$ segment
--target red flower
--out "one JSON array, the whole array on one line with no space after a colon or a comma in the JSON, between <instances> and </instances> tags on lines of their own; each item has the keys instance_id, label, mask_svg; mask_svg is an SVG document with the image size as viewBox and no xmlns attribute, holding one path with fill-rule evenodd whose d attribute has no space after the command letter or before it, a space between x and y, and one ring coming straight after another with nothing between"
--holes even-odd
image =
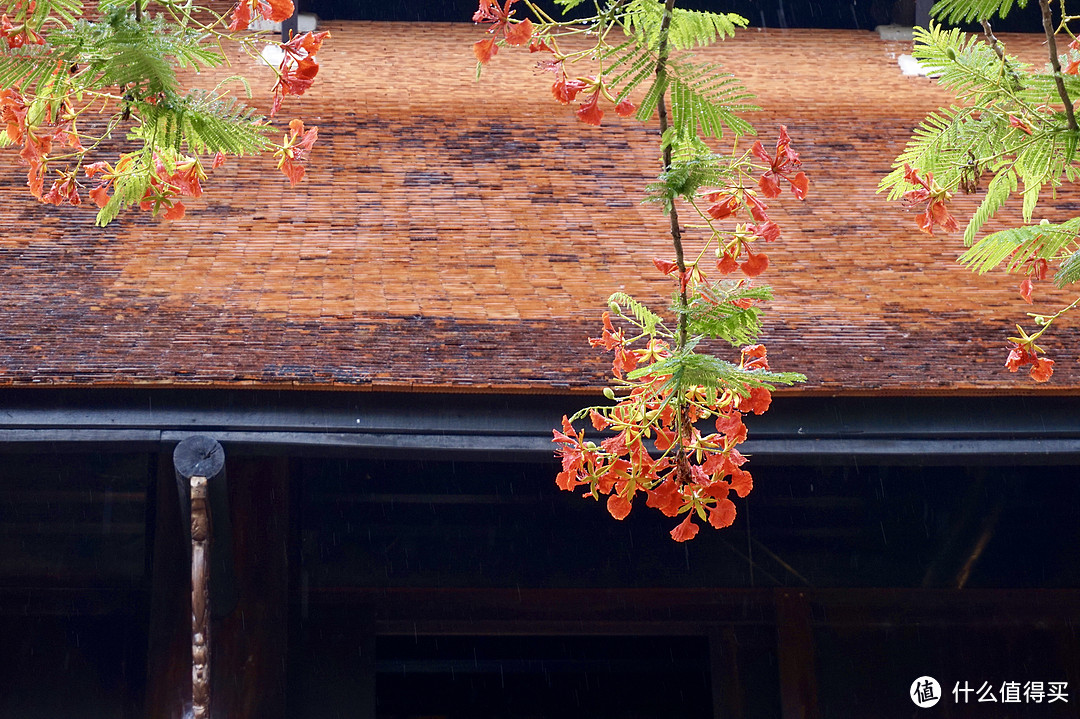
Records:
<instances>
[{"instance_id":1,"label":"red flower","mask_svg":"<svg viewBox=\"0 0 1080 719\"><path fill-rule=\"evenodd\" d=\"M512 46L518 46L524 44L530 40L533 32L533 26L531 21L527 18L518 23L508 25L505 29L505 35L507 43Z\"/></svg>"},{"instance_id":2,"label":"red flower","mask_svg":"<svg viewBox=\"0 0 1080 719\"><path fill-rule=\"evenodd\" d=\"M740 268L737 258L729 254L725 253L717 260L717 267L722 275L727 275Z\"/></svg>"},{"instance_id":3,"label":"red flower","mask_svg":"<svg viewBox=\"0 0 1080 719\"><path fill-rule=\"evenodd\" d=\"M1032 294L1033 288L1033 284L1031 278L1029 277L1023 280L1020 285L1020 296L1029 304L1033 304Z\"/></svg>"},{"instance_id":4,"label":"red flower","mask_svg":"<svg viewBox=\"0 0 1080 719\"><path fill-rule=\"evenodd\" d=\"M479 63L486 64L493 57L497 54L498 49L495 37L488 37L473 44L473 53Z\"/></svg>"},{"instance_id":5,"label":"red flower","mask_svg":"<svg viewBox=\"0 0 1080 719\"><path fill-rule=\"evenodd\" d=\"M582 81L574 79L568 79L559 64L560 76L555 82L552 87L552 93L556 100L563 104L567 104L573 101L576 97L578 93L586 88L587 84Z\"/></svg>"},{"instance_id":6,"label":"red flower","mask_svg":"<svg viewBox=\"0 0 1080 719\"><path fill-rule=\"evenodd\" d=\"M275 95L270 115L275 115L279 110L285 95L301 96L310 88L319 70L319 64L315 56L323 41L331 35L326 31L321 32L310 32L300 35L281 45L284 54L278 70L278 80L273 89Z\"/></svg>"},{"instance_id":7,"label":"red flower","mask_svg":"<svg viewBox=\"0 0 1080 719\"><path fill-rule=\"evenodd\" d=\"M1033 344L1017 343L1013 342L1005 366L1011 372L1016 372L1019 368L1030 364L1029 376L1037 382L1042 383L1048 381L1053 373L1054 361L1044 357L1037 357L1036 350Z\"/></svg>"},{"instance_id":8,"label":"red flower","mask_svg":"<svg viewBox=\"0 0 1080 719\"><path fill-rule=\"evenodd\" d=\"M1009 117L1009 123L1010 127L1017 128L1029 136L1033 134L1029 125L1018 117L1011 115Z\"/></svg>"},{"instance_id":9,"label":"red flower","mask_svg":"<svg viewBox=\"0 0 1080 719\"><path fill-rule=\"evenodd\" d=\"M479 6L473 17L474 23L487 23L492 25L487 31L493 36L474 44L474 54L479 62L486 63L497 53L497 38L501 34L509 45L516 46L528 43L533 33L533 24L528 18L516 23L511 23L511 18L514 13L509 7L517 0L507 0L501 8L496 0L480 0ZM530 46L531 51L548 48L541 42L542 48L538 46L534 49Z\"/></svg>"},{"instance_id":10,"label":"red flower","mask_svg":"<svg viewBox=\"0 0 1080 719\"><path fill-rule=\"evenodd\" d=\"M745 412L752 412L757 415L760 415L767 411L771 403L771 393L767 388L761 387L751 388L749 397L739 399L739 410Z\"/></svg>"},{"instance_id":11,"label":"red flower","mask_svg":"<svg viewBox=\"0 0 1080 719\"><path fill-rule=\"evenodd\" d=\"M5 13L0 18L0 37L4 38L9 49L16 49L28 44L44 45L45 41L43 37L31 29L24 23L17 25L13 25Z\"/></svg>"},{"instance_id":12,"label":"red flower","mask_svg":"<svg viewBox=\"0 0 1080 719\"><path fill-rule=\"evenodd\" d=\"M748 226L747 228L751 233L767 242L771 242L780 238L780 228L774 221L767 221L762 223Z\"/></svg>"},{"instance_id":13,"label":"red flower","mask_svg":"<svg viewBox=\"0 0 1080 719\"><path fill-rule=\"evenodd\" d=\"M274 154L278 159L278 167L289 180L291 185L298 183L305 175L305 169L303 164L318 135L318 128L314 127L305 131L303 122L295 118L289 124L290 132L285 138L283 144Z\"/></svg>"},{"instance_id":14,"label":"red flower","mask_svg":"<svg viewBox=\"0 0 1080 719\"><path fill-rule=\"evenodd\" d=\"M724 498L718 500L715 506L709 510L709 523L716 529L721 529L732 525L736 517L736 506L731 500Z\"/></svg>"},{"instance_id":15,"label":"red flower","mask_svg":"<svg viewBox=\"0 0 1080 719\"><path fill-rule=\"evenodd\" d=\"M677 516L678 512L682 505L684 500L674 481L670 479L665 479L656 487L648 492L648 498L646 502L646 506L657 509L667 516L672 517Z\"/></svg>"},{"instance_id":16,"label":"red flower","mask_svg":"<svg viewBox=\"0 0 1080 719\"><path fill-rule=\"evenodd\" d=\"M738 211L740 204L736 197L727 195L720 193L712 193L706 196L706 200L715 203L706 209L706 214L717 220L721 220L733 215Z\"/></svg>"},{"instance_id":17,"label":"red flower","mask_svg":"<svg viewBox=\"0 0 1080 719\"><path fill-rule=\"evenodd\" d=\"M272 22L282 22L290 18L294 12L294 5L292 0L241 0L231 13L231 20L228 30L235 32L247 29L255 13Z\"/></svg>"},{"instance_id":18,"label":"red flower","mask_svg":"<svg viewBox=\"0 0 1080 719\"><path fill-rule=\"evenodd\" d=\"M618 115L622 117L629 117L635 114L636 108L634 104L627 100L623 100L615 105L615 110Z\"/></svg>"},{"instance_id":19,"label":"red flower","mask_svg":"<svg viewBox=\"0 0 1080 719\"><path fill-rule=\"evenodd\" d=\"M740 498L745 498L753 488L753 483L751 474L744 470L737 468L732 468L731 473L731 487Z\"/></svg>"},{"instance_id":20,"label":"red flower","mask_svg":"<svg viewBox=\"0 0 1080 719\"><path fill-rule=\"evenodd\" d=\"M678 267L677 263L669 261L654 258L653 261L654 266L665 275L669 275L677 271Z\"/></svg>"},{"instance_id":21,"label":"red flower","mask_svg":"<svg viewBox=\"0 0 1080 719\"><path fill-rule=\"evenodd\" d=\"M61 173L59 179L55 180L49 191L40 199L44 203L55 205L59 205L66 201L73 206L79 206L82 202L78 192L77 184L73 173Z\"/></svg>"},{"instance_id":22,"label":"red flower","mask_svg":"<svg viewBox=\"0 0 1080 719\"><path fill-rule=\"evenodd\" d=\"M616 330L612 325L609 312L605 311L602 315L604 329L601 338L589 338L590 347L602 347L606 350L609 351L617 347L621 347L625 341L621 330Z\"/></svg>"},{"instance_id":23,"label":"red flower","mask_svg":"<svg viewBox=\"0 0 1080 719\"><path fill-rule=\"evenodd\" d=\"M764 253L753 254L747 246L747 251L748 259L739 265L740 268L747 277L755 277L759 275L767 269L769 265L768 256Z\"/></svg>"},{"instance_id":24,"label":"red flower","mask_svg":"<svg viewBox=\"0 0 1080 719\"><path fill-rule=\"evenodd\" d=\"M607 508L609 512L615 519L620 520L624 519L630 513L632 506L630 501L616 493L612 493L608 498L607 503Z\"/></svg>"},{"instance_id":25,"label":"red flower","mask_svg":"<svg viewBox=\"0 0 1080 719\"><path fill-rule=\"evenodd\" d=\"M1037 382L1043 383L1048 381L1053 373L1053 369L1054 361L1044 357L1039 357L1034 360L1033 365L1029 373L1030 377Z\"/></svg>"},{"instance_id":26,"label":"red flower","mask_svg":"<svg viewBox=\"0 0 1080 719\"><path fill-rule=\"evenodd\" d=\"M683 542L695 537L700 529L698 525L692 522L692 515L688 513L683 522L669 532L672 539L678 542Z\"/></svg>"},{"instance_id":27,"label":"red flower","mask_svg":"<svg viewBox=\"0 0 1080 719\"><path fill-rule=\"evenodd\" d=\"M781 126L780 133L776 144L775 157L770 157L759 140L755 142L752 148L753 153L770 167L759 180L759 186L766 197L772 198L780 195L780 186L777 178L782 178L789 182L793 192L798 199L805 199L808 188L808 179L804 173L800 171L792 177L791 173L799 168L801 164L798 153L794 152L790 146L790 138L787 133L786 126Z\"/></svg>"},{"instance_id":28,"label":"red flower","mask_svg":"<svg viewBox=\"0 0 1080 719\"><path fill-rule=\"evenodd\" d=\"M910 182L918 187L905 193L904 198L910 208L925 202L925 211L917 216L918 225L923 232L933 235L933 227L938 224L947 231L958 231L958 225L954 218L950 215L945 205L946 201L951 199L951 194L936 184L933 180L933 174L928 172L924 178L920 178L916 170L905 164L905 178Z\"/></svg>"},{"instance_id":29,"label":"red flower","mask_svg":"<svg viewBox=\"0 0 1080 719\"><path fill-rule=\"evenodd\" d=\"M741 350L741 366L745 369L769 369L767 357L767 349L764 344L757 344L744 346Z\"/></svg>"},{"instance_id":30,"label":"red flower","mask_svg":"<svg viewBox=\"0 0 1080 719\"><path fill-rule=\"evenodd\" d=\"M584 122L596 126L600 126L604 113L598 106L598 102L600 95L600 88L598 87L591 99L580 105L576 113L579 119Z\"/></svg>"},{"instance_id":31,"label":"red flower","mask_svg":"<svg viewBox=\"0 0 1080 719\"><path fill-rule=\"evenodd\" d=\"M752 216L758 223L766 223L770 222L769 218L766 213L768 206L754 195L747 193L745 197Z\"/></svg>"}]
</instances>

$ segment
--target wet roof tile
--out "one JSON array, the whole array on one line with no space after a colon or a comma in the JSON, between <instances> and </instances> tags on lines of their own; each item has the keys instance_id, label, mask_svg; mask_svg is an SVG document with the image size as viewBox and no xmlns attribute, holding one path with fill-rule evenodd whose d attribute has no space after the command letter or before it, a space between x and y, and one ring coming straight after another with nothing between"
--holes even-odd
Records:
<instances>
[{"instance_id":1,"label":"wet roof tile","mask_svg":"<svg viewBox=\"0 0 1080 719\"><path fill-rule=\"evenodd\" d=\"M6 296L0 307L0 384L177 384L539 391L594 388L603 383L608 363L586 344L609 294L619 289L664 305L671 286L652 269L651 258L671 256L662 215L639 203L643 185L657 174L656 129L616 119L597 130L552 101L534 57L503 51L477 84L470 48L478 33L471 25L342 23L332 25L333 40L322 47L319 85L283 112L319 126L320 138L305 182L291 190L267 160L232 161L213 173L203 200L191 203L185 220L169 223L132 213L105 229L92 227L92 213L38 206L27 196L11 150L0 170L0 275ZM773 205L785 237L769 250L775 295L765 334L776 368L804 371L810 378L803 392L924 392L1028 389L1027 381L1004 371L1006 332L1027 310L1008 277L971 275L954 264L960 237L922 235L911 213L875 194L877 183L919 119L948 98L927 79L901 76L895 60L907 47L858 31L749 31L720 48L718 57L758 94L763 110L753 118L768 142L779 124L787 124L813 183L805 204L786 194ZM1080 389L1080 372L1061 361L1049 391ZM236 64L270 87L270 71L242 57ZM1005 41L1027 52L1037 51L1037 40L1020 36ZM1077 334L1066 327L1053 344L1076 347ZM1078 196L1067 192L1057 213L1074 211Z\"/></svg>"}]
</instances>

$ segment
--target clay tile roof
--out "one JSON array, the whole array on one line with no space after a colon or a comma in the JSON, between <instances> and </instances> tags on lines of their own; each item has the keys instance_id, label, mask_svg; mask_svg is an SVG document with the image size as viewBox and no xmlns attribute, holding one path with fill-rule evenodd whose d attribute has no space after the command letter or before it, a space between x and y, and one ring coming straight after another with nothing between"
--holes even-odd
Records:
<instances>
[{"instance_id":1,"label":"clay tile roof","mask_svg":"<svg viewBox=\"0 0 1080 719\"><path fill-rule=\"evenodd\" d=\"M268 161L233 161L213 173L203 200L190 203L186 219L170 223L132 212L106 229L92 227L90 211L42 207L30 200L10 149L0 170L0 277L0 384L285 386L537 391L596 388L610 364L587 346L609 294L618 289L665 304L670 282L653 271L651 258L670 256L662 215L639 203L643 184L657 174L656 130L613 118L602 130L584 125L552 100L528 53L501 52L477 85L470 47L478 32L472 25L332 23L316 91L285 108L321 128L308 180L291 190ZM785 194L774 206L786 236L770 250L776 294L766 336L775 368L802 370L811 380L800 392L844 393L1027 390L1031 381L1004 371L1005 335L1026 310L1012 278L974 276L954 265L960 239L919 234L912 214L874 191L916 121L948 98L927 79L901 76L895 57L908 48L861 31L747 31L721 48L723 62L757 92L764 109L755 119L766 138L786 123L813 182L804 204ZM1075 360L1062 357L1049 392L1080 388ZM1075 331L1065 328L1050 345L1076 347ZM1037 50L1037 39L1005 38L1019 49ZM1075 196L1065 196L1065 211L1076 208ZM245 58L241 69L260 72Z\"/></svg>"}]
</instances>

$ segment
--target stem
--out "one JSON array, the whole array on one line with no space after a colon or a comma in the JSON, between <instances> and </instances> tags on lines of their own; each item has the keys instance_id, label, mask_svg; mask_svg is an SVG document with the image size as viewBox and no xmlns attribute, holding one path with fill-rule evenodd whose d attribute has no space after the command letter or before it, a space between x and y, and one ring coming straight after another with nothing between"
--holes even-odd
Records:
<instances>
[{"instance_id":1,"label":"stem","mask_svg":"<svg viewBox=\"0 0 1080 719\"><path fill-rule=\"evenodd\" d=\"M1049 55L1059 96L1064 105L1069 129L1074 132L1080 130L1075 115L1072 102L1064 85L1059 61L1054 28L1049 4L1049 0L1040 0L1043 27L1046 36Z\"/></svg>"},{"instance_id":2,"label":"stem","mask_svg":"<svg viewBox=\"0 0 1080 719\"><path fill-rule=\"evenodd\" d=\"M143 18L142 0L135 0L134 7L135 5L135 16L136 22L141 22Z\"/></svg>"},{"instance_id":3,"label":"stem","mask_svg":"<svg viewBox=\"0 0 1080 719\"><path fill-rule=\"evenodd\" d=\"M670 209L670 231L676 255L676 262L680 275L679 323L678 328L677 349L682 349L687 342L688 304L687 291L682 279L686 271L685 261L677 210L673 200ZM658 59L656 67L657 83L666 82L669 49L668 34L673 14L675 0L666 0L662 22L659 33ZM665 134L669 126L666 104L666 90L661 96L658 105L661 138ZM671 144L663 146L663 171L669 171L672 161L672 153Z\"/></svg>"},{"instance_id":4,"label":"stem","mask_svg":"<svg viewBox=\"0 0 1080 719\"><path fill-rule=\"evenodd\" d=\"M1008 61L1005 55L1003 46L994 34L990 23L986 20L982 20L981 23L983 29L984 35L988 40L991 47L1002 62L1003 72L1007 72L1012 82L1014 92L1018 92L1022 87L1019 77L1014 69Z\"/></svg>"},{"instance_id":5,"label":"stem","mask_svg":"<svg viewBox=\"0 0 1080 719\"><path fill-rule=\"evenodd\" d=\"M676 349L681 350L686 346L688 335L688 295L684 280L686 267L677 210L673 197L669 210L670 230L675 251L680 284L678 333ZM677 397L676 402L676 425L678 429L679 441L676 464L676 476L683 482L690 482L690 467L685 447L687 438L691 436L691 422L685 406L684 397ZM657 83L666 83L669 48L668 39L670 26L673 15L675 0L666 0L659 35L658 58L656 68ZM669 126L666 104L666 90L661 95L658 104L660 130L662 139ZM672 163L672 154L671 143L663 146L663 170L668 172Z\"/></svg>"}]
</instances>

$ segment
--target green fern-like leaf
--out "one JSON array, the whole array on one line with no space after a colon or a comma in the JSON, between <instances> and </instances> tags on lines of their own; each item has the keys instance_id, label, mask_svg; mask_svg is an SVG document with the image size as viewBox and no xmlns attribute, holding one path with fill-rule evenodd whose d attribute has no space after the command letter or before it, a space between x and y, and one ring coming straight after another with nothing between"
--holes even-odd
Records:
<instances>
[{"instance_id":1,"label":"green fern-like leaf","mask_svg":"<svg viewBox=\"0 0 1080 719\"><path fill-rule=\"evenodd\" d=\"M723 339L733 346L745 345L753 341L760 332L760 309L753 305L744 308L735 304L742 300L759 302L772 299L772 290L767 286L746 286L727 280L722 280L706 287L699 287L688 308L687 315L688 330L691 334ZM676 295L673 299L672 310L679 314L679 299Z\"/></svg>"},{"instance_id":2,"label":"green fern-like leaf","mask_svg":"<svg viewBox=\"0 0 1080 719\"><path fill-rule=\"evenodd\" d=\"M154 172L152 153L146 148L141 152L131 154L128 162L124 163L124 172L119 175L113 184L113 193L109 200L97 213L96 224L103 227L113 221L123 209L140 203L150 187Z\"/></svg>"},{"instance_id":3,"label":"green fern-like leaf","mask_svg":"<svg viewBox=\"0 0 1080 719\"><path fill-rule=\"evenodd\" d=\"M1013 192L1018 189L1017 174L1010 168L997 173L988 184L985 196L966 227L963 240L965 245L970 247L974 241L975 236L985 223L995 215L1005 203Z\"/></svg>"},{"instance_id":4,"label":"green fern-like leaf","mask_svg":"<svg viewBox=\"0 0 1080 719\"><path fill-rule=\"evenodd\" d=\"M81 17L84 11L84 4L79 0L40 0L33 3L6 2L2 4L4 14L19 20L22 12L27 13L21 18L33 31L40 32L47 22L55 23L58 21L65 25L69 25Z\"/></svg>"},{"instance_id":5,"label":"green fern-like leaf","mask_svg":"<svg viewBox=\"0 0 1080 719\"><path fill-rule=\"evenodd\" d=\"M957 28L948 29L931 22L930 29L916 28L913 55L929 73L935 75L939 84L953 91L960 99L970 103L984 105L996 102L1014 103L1016 99L1033 100L1045 94L1043 90L1036 89L1034 96L1016 88L1015 77L1030 72L1031 66L1007 55L1005 64L986 42Z\"/></svg>"},{"instance_id":6,"label":"green fern-like leaf","mask_svg":"<svg viewBox=\"0 0 1080 719\"><path fill-rule=\"evenodd\" d=\"M675 394L701 387L733 392L746 397L752 388L763 387L773 390L778 385L791 385L805 380L805 376L797 373L781 373L762 370L747 370L735 364L710 355L689 350L676 353L669 357L647 366L638 368L628 374L627 379L639 379L647 375L671 375L660 390L669 390Z\"/></svg>"},{"instance_id":7,"label":"green fern-like leaf","mask_svg":"<svg viewBox=\"0 0 1080 719\"><path fill-rule=\"evenodd\" d=\"M692 201L701 187L725 185L734 176L729 166L721 163L721 157L714 155L704 143L694 146L691 142L678 147L679 152L675 155L669 168L661 173L657 181L646 186L646 200L670 203L677 197L682 197L688 201Z\"/></svg>"},{"instance_id":8,"label":"green fern-like leaf","mask_svg":"<svg viewBox=\"0 0 1080 719\"><path fill-rule=\"evenodd\" d=\"M749 101L754 97L734 76L720 71L718 66L712 63L692 65L684 60L670 63L671 68L670 82L672 117L671 124L680 140L686 140L697 135L699 128L701 137L723 138L725 128L729 129L736 137L754 134L753 126L737 114L756 111L760 109Z\"/></svg>"},{"instance_id":9,"label":"green fern-like leaf","mask_svg":"<svg viewBox=\"0 0 1080 719\"><path fill-rule=\"evenodd\" d=\"M913 186L904 178L904 165L908 164L924 173L928 171L933 172L941 184L946 185L957 175L969 154L983 157L983 146L987 143L985 121L975 118L976 108L954 106L936 111L927 116L914 131L911 140L894 163L894 170L879 183L878 192L888 191L888 200L897 200Z\"/></svg>"},{"instance_id":10,"label":"green fern-like leaf","mask_svg":"<svg viewBox=\"0 0 1080 719\"><path fill-rule=\"evenodd\" d=\"M192 29L179 27L160 16L138 22L124 13L117 12L96 23L81 21L69 29L50 36L50 42L66 56L75 55L86 67L81 74L87 86L101 88L119 86L144 97L163 92L175 92L177 87L176 68L203 68L221 66L226 60L216 45L205 45L205 35Z\"/></svg>"},{"instance_id":11,"label":"green fern-like leaf","mask_svg":"<svg viewBox=\"0 0 1080 719\"><path fill-rule=\"evenodd\" d=\"M1080 218L1074 218L1059 224L1038 224L1011 228L987 235L961 255L958 262L976 272L982 274L1004 264L1007 271L1014 271L1033 259L1054 260L1066 252L1072 253L1079 246L1077 235L1080 230Z\"/></svg>"},{"instance_id":12,"label":"green fern-like leaf","mask_svg":"<svg viewBox=\"0 0 1080 719\"><path fill-rule=\"evenodd\" d=\"M941 21L953 24L966 23L974 21L989 20L995 17L1004 17L1010 12L1014 5L1022 9L1027 6L1028 0L938 0L931 9L931 14Z\"/></svg>"},{"instance_id":13,"label":"green fern-like leaf","mask_svg":"<svg viewBox=\"0 0 1080 719\"><path fill-rule=\"evenodd\" d=\"M599 59L604 64L608 85L617 90L616 103L621 101L655 73L656 60L655 55L633 38L625 42L606 51Z\"/></svg>"},{"instance_id":14,"label":"green fern-like leaf","mask_svg":"<svg viewBox=\"0 0 1080 719\"><path fill-rule=\"evenodd\" d=\"M141 139L154 146L171 148L178 152L188 152L198 155L221 153L240 156L260 153L268 147L267 128L261 115L235 98L217 99L198 91L194 91L187 96L170 102L136 103L136 111L144 123L132 133L133 138Z\"/></svg>"},{"instance_id":15,"label":"green fern-like leaf","mask_svg":"<svg viewBox=\"0 0 1080 719\"><path fill-rule=\"evenodd\" d=\"M1061 288L1073 283L1080 281L1080 250L1078 250L1063 261L1053 279L1055 285Z\"/></svg>"},{"instance_id":16,"label":"green fern-like leaf","mask_svg":"<svg viewBox=\"0 0 1080 719\"><path fill-rule=\"evenodd\" d=\"M18 87L26 95L36 94L37 89L49 81L57 72L57 67L66 67L76 59L77 55L49 46L28 45L21 48L6 50L0 57L0 87Z\"/></svg>"},{"instance_id":17,"label":"green fern-like leaf","mask_svg":"<svg viewBox=\"0 0 1080 719\"><path fill-rule=\"evenodd\" d=\"M733 13L716 13L674 8L668 32L668 44L676 50L686 50L709 44L733 36L737 28L748 26L748 19ZM631 0L626 7L623 21L627 31L639 37L647 47L654 48L659 44L660 34L664 13L664 3L657 0Z\"/></svg>"},{"instance_id":18,"label":"green fern-like leaf","mask_svg":"<svg viewBox=\"0 0 1080 719\"><path fill-rule=\"evenodd\" d=\"M622 307L629 309L633 317L642 328L644 332L650 335L656 335L657 327L662 325L662 318L654 313L645 305L623 292L616 292L609 297L608 302L615 310L622 314Z\"/></svg>"}]
</instances>

